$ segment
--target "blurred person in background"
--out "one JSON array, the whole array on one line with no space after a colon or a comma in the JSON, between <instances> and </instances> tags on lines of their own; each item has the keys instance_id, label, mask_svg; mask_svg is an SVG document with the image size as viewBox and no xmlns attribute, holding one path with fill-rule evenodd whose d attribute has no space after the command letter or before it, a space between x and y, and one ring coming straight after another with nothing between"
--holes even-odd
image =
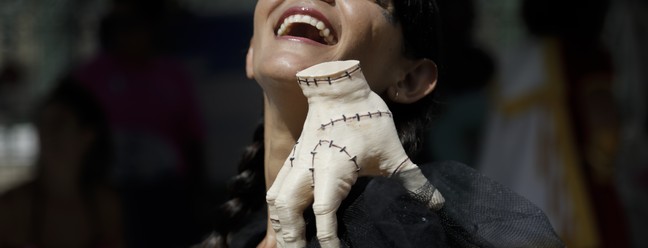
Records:
<instances>
[{"instance_id":1,"label":"blurred person in background","mask_svg":"<svg viewBox=\"0 0 648 248\"><path fill-rule=\"evenodd\" d=\"M100 31L101 52L76 70L75 78L97 95L99 102L106 111L113 138L115 154L115 169L112 175L116 181L123 199L126 237L129 247L181 247L193 241L201 226L196 209L204 179L203 142L204 131L203 122L194 94L192 82L181 64L167 53L166 19L168 14L165 5L168 1L140 0L136 1L114 0L111 9L101 22Z\"/></svg>"},{"instance_id":2,"label":"blurred person in background","mask_svg":"<svg viewBox=\"0 0 648 248\"><path fill-rule=\"evenodd\" d=\"M70 79L64 79L56 87L36 115L36 121L40 142L40 151L34 179L0 196L0 248L27 247L122 247L122 231L119 198L109 185L108 174L110 167L111 151L109 130L101 108L89 91Z\"/></svg>"},{"instance_id":3,"label":"blurred person in background","mask_svg":"<svg viewBox=\"0 0 648 248\"><path fill-rule=\"evenodd\" d=\"M569 247L628 247L627 230L624 212L621 207L615 185L615 170L614 166L619 140L619 118L612 92L613 67L609 52L601 43L601 32L609 4L607 0L584 1L526 0L523 4L523 19L531 36L523 45L513 51L500 62L500 77L494 89L494 105L481 158L480 168L484 173L509 186L541 207L550 218L554 226Z\"/></svg>"}]
</instances>

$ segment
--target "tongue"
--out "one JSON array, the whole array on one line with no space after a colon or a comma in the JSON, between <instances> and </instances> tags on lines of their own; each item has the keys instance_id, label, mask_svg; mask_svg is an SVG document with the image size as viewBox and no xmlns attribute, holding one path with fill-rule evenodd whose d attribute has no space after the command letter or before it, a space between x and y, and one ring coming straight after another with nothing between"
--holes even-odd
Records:
<instances>
[{"instance_id":1,"label":"tongue","mask_svg":"<svg viewBox=\"0 0 648 248\"><path fill-rule=\"evenodd\" d=\"M326 44L325 40L321 37L319 33L320 31L316 28L308 24L298 23L296 23L292 25L292 26L287 34L287 35L292 36L306 38L317 42L322 44Z\"/></svg>"}]
</instances>

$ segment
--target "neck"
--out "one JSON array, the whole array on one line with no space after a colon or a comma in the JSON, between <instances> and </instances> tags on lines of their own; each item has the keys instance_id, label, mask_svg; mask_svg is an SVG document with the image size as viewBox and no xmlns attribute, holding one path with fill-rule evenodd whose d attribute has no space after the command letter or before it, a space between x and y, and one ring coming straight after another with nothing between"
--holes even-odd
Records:
<instances>
[{"instance_id":1,"label":"neck","mask_svg":"<svg viewBox=\"0 0 648 248\"><path fill-rule=\"evenodd\" d=\"M294 80L289 82L279 82L261 83L264 93L264 171L266 191L270 188L301 133L308 109L308 103ZM259 247L275 247L276 244L275 233L268 218L267 224L266 237Z\"/></svg>"},{"instance_id":2,"label":"neck","mask_svg":"<svg viewBox=\"0 0 648 248\"><path fill-rule=\"evenodd\" d=\"M265 92L264 99L264 145L265 149L264 160L264 171L265 175L266 191L271 187L284 163L301 133L308 109L305 98L300 99L301 104L297 101L286 100L287 97L274 97ZM270 219L267 219L266 239L257 247L275 247L275 233L271 225Z\"/></svg>"},{"instance_id":3,"label":"neck","mask_svg":"<svg viewBox=\"0 0 648 248\"><path fill-rule=\"evenodd\" d=\"M265 150L264 165L266 186L266 190L270 188L282 166L300 135L305 121L308 109L305 97L301 96L297 99L284 96L279 96L266 93L264 97L264 142Z\"/></svg>"}]
</instances>

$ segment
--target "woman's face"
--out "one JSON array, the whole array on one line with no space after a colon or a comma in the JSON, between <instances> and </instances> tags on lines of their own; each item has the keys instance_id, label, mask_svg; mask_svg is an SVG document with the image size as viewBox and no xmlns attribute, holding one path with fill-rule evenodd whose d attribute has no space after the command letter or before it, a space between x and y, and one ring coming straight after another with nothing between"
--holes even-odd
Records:
<instances>
[{"instance_id":1,"label":"woman's face","mask_svg":"<svg viewBox=\"0 0 648 248\"><path fill-rule=\"evenodd\" d=\"M403 78L405 59L402 52L402 36L400 27L393 19L391 13L392 4L390 0L258 0L254 20L254 34L248 59L248 74L252 76L265 88L281 82L291 82L295 80L295 75L298 71L322 62L355 59L360 61L365 75L372 89L381 94L387 87ZM295 84L287 87L298 87Z\"/></svg>"}]
</instances>

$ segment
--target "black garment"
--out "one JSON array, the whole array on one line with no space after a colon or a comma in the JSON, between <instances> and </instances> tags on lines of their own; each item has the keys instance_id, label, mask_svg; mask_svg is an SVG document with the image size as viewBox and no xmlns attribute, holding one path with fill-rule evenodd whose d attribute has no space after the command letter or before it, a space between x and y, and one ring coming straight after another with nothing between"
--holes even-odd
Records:
<instances>
[{"instance_id":1,"label":"black garment","mask_svg":"<svg viewBox=\"0 0 648 248\"><path fill-rule=\"evenodd\" d=\"M474 170L464 165L454 162L442 162L420 166L432 184L438 188L446 199L444 207L436 213L428 209L421 203L420 195L413 197L394 179L386 178L360 179L338 211L338 234L345 247L564 247L543 212L527 200L501 185L479 174ZM250 217L245 226L231 236L230 248L256 247L265 235L266 220L265 209ZM319 247L315 233L315 223L311 209L304 214L307 226L308 247Z\"/></svg>"}]
</instances>

